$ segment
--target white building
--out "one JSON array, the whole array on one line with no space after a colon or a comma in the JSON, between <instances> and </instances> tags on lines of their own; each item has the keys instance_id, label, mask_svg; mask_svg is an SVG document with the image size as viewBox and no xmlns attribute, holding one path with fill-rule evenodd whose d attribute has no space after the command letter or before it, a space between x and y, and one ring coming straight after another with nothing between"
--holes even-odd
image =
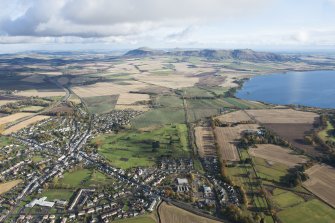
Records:
<instances>
[{"instance_id":1,"label":"white building","mask_svg":"<svg viewBox=\"0 0 335 223\"><path fill-rule=\"evenodd\" d=\"M47 197L43 197L39 199L35 199L28 204L27 203L26 207L30 207L31 208L35 206L36 205L42 206L45 207L50 207L50 208L54 206L55 203L53 202L46 201Z\"/></svg>"}]
</instances>

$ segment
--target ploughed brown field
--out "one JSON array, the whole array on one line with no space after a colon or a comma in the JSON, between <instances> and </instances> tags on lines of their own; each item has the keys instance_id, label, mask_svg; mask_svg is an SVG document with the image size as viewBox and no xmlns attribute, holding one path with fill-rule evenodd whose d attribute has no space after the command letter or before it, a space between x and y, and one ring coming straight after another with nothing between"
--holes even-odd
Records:
<instances>
[{"instance_id":1,"label":"ploughed brown field","mask_svg":"<svg viewBox=\"0 0 335 223\"><path fill-rule=\"evenodd\" d=\"M294 154L292 153L293 151L287 148L271 144L261 144L254 148L249 149L249 151L250 155L268 160L274 162L281 163L290 167L293 167L299 164L307 162L306 157L299 155Z\"/></svg>"},{"instance_id":2,"label":"ploughed brown field","mask_svg":"<svg viewBox=\"0 0 335 223\"><path fill-rule=\"evenodd\" d=\"M196 127L195 130L196 143L198 150L199 156L203 158L204 157L216 157L217 155L215 145L215 141L212 128L210 127Z\"/></svg>"},{"instance_id":3,"label":"ploughed brown field","mask_svg":"<svg viewBox=\"0 0 335 223\"><path fill-rule=\"evenodd\" d=\"M160 215L161 221L163 223L221 223L218 221L199 216L192 213L184 210L172 205L166 204L168 203L163 202L160 206L158 210Z\"/></svg>"},{"instance_id":4,"label":"ploughed brown field","mask_svg":"<svg viewBox=\"0 0 335 223\"><path fill-rule=\"evenodd\" d=\"M232 127L216 127L214 131L216 136L216 138L219 148L219 156L221 160L234 161L238 161L240 160L236 145L237 145L238 141L241 137L241 133L246 130L257 130L259 126L258 124L239 124L239 125Z\"/></svg>"},{"instance_id":5,"label":"ploughed brown field","mask_svg":"<svg viewBox=\"0 0 335 223\"><path fill-rule=\"evenodd\" d=\"M265 127L278 135L290 143L294 146L302 150L308 154L314 156L320 156L321 154L317 151L315 147L306 143L304 136L313 129L314 123L318 122L318 114L310 112L297 111L292 109L263 109L259 110L245 110L252 118L260 123Z\"/></svg>"},{"instance_id":6,"label":"ploughed brown field","mask_svg":"<svg viewBox=\"0 0 335 223\"><path fill-rule=\"evenodd\" d=\"M321 165L317 164L310 168L306 171L305 172L309 177L309 179L303 183L304 188L305 187L314 194L334 208L335 208L335 168L332 167L327 165Z\"/></svg>"},{"instance_id":7,"label":"ploughed brown field","mask_svg":"<svg viewBox=\"0 0 335 223\"><path fill-rule=\"evenodd\" d=\"M293 145L293 146L298 148L302 150L308 154L314 156L321 156L320 152L316 150L316 148L312 145L306 143L304 139L305 134L312 130L314 125L310 124L275 124L269 123L267 124L263 124L266 128L274 132L281 137Z\"/></svg>"}]
</instances>

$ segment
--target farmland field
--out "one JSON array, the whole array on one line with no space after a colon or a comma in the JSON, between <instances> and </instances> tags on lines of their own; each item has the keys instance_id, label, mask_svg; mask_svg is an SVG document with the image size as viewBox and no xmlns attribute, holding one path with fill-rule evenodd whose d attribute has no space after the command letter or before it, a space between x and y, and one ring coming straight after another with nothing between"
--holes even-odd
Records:
<instances>
[{"instance_id":1,"label":"farmland field","mask_svg":"<svg viewBox=\"0 0 335 223\"><path fill-rule=\"evenodd\" d=\"M149 166L153 165L157 157L164 155L179 157L189 156L187 129L186 125L182 124L169 124L151 131L137 131L119 132L118 134L102 135L94 139L94 143L99 144L99 153L109 161L111 165L125 169L138 166ZM160 141L160 146L155 152L151 146L153 141Z\"/></svg>"},{"instance_id":2,"label":"farmland field","mask_svg":"<svg viewBox=\"0 0 335 223\"><path fill-rule=\"evenodd\" d=\"M42 97L40 98L47 97L64 96L65 96L66 93L65 92L61 90L56 91L52 91L34 90L23 90L25 91L20 91L14 95L28 97Z\"/></svg>"},{"instance_id":3,"label":"farmland field","mask_svg":"<svg viewBox=\"0 0 335 223\"><path fill-rule=\"evenodd\" d=\"M234 161L238 161L240 160L236 146L237 143L239 138L241 138L241 133L246 130L257 130L259 126L260 125L254 124L240 124L240 125L233 127L215 127L214 131L219 148L219 155L221 160Z\"/></svg>"},{"instance_id":4,"label":"farmland field","mask_svg":"<svg viewBox=\"0 0 335 223\"><path fill-rule=\"evenodd\" d=\"M295 147L305 152L309 155L316 156L320 156L320 151L316 150L315 146L309 144L305 141L304 137L307 133L311 132L313 128L313 124L288 124L290 123L284 124L285 123L279 124L274 123L276 124L268 123L270 124L263 124L263 126L281 137L285 140L287 141Z\"/></svg>"},{"instance_id":5,"label":"farmland field","mask_svg":"<svg viewBox=\"0 0 335 223\"><path fill-rule=\"evenodd\" d=\"M113 222L118 223L155 223L157 222L154 218L153 216L140 216L138 217L131 218L129 219L125 219L113 221Z\"/></svg>"},{"instance_id":6,"label":"farmland field","mask_svg":"<svg viewBox=\"0 0 335 223\"><path fill-rule=\"evenodd\" d=\"M335 170L334 168L326 165L314 165L314 166L306 170L305 172L309 177L309 179L303 183L304 187L306 188L321 199L330 205L335 208Z\"/></svg>"},{"instance_id":7,"label":"farmland field","mask_svg":"<svg viewBox=\"0 0 335 223\"><path fill-rule=\"evenodd\" d=\"M168 203L163 202L160 206L158 211L159 211L162 223L175 223L179 222L186 223L219 223L219 221L217 221L202 217L194 214L190 212L184 210L172 205L166 204Z\"/></svg>"},{"instance_id":8,"label":"farmland field","mask_svg":"<svg viewBox=\"0 0 335 223\"><path fill-rule=\"evenodd\" d=\"M257 181L256 176L251 166L246 164L239 164L235 166L231 166L227 167L227 169L228 177L232 180L233 184L239 186L243 187L246 192L246 194L248 198L249 205L248 206L253 209L257 209L259 211L264 211L268 210L268 206L264 197L259 194L259 190L262 188L257 184ZM245 158L249 158L247 157L242 157Z\"/></svg>"},{"instance_id":9,"label":"farmland field","mask_svg":"<svg viewBox=\"0 0 335 223\"><path fill-rule=\"evenodd\" d=\"M215 118L224 123L235 123L244 122L248 122L252 121L250 117L249 116L245 111L241 110L233 112L232 112L218 116Z\"/></svg>"},{"instance_id":10,"label":"farmland field","mask_svg":"<svg viewBox=\"0 0 335 223\"><path fill-rule=\"evenodd\" d=\"M293 223L297 222L312 223L318 222L319 223L333 223L335 218L335 214L334 210L325 204L320 201L316 199L314 199L300 204L293 207L291 207L279 212L277 215L282 222L285 223Z\"/></svg>"},{"instance_id":11,"label":"farmland field","mask_svg":"<svg viewBox=\"0 0 335 223\"><path fill-rule=\"evenodd\" d=\"M181 74L179 75L171 74L163 76L164 75L146 75L136 76L136 79L142 82L149 84L165 87L175 89L186 87L190 87L195 86L193 85L199 81L198 77L185 76Z\"/></svg>"},{"instance_id":12,"label":"farmland field","mask_svg":"<svg viewBox=\"0 0 335 223\"><path fill-rule=\"evenodd\" d=\"M318 117L318 114L310 112L297 111L292 109L262 109L258 110L247 110L246 112L253 117L258 121L264 124L266 123L277 124L289 123L292 124L313 124Z\"/></svg>"},{"instance_id":13,"label":"farmland field","mask_svg":"<svg viewBox=\"0 0 335 223\"><path fill-rule=\"evenodd\" d=\"M213 93L212 93L209 91L202 88L196 87L190 87L186 88L182 88L181 91L182 92L184 97L191 97L189 98L196 97L214 97Z\"/></svg>"},{"instance_id":14,"label":"farmland field","mask_svg":"<svg viewBox=\"0 0 335 223\"><path fill-rule=\"evenodd\" d=\"M179 108L161 108L157 109L151 110L138 116L133 119L132 119L131 123L134 128L143 128L151 126L156 126L168 124L173 123L185 123L185 113L183 109Z\"/></svg>"},{"instance_id":15,"label":"farmland field","mask_svg":"<svg viewBox=\"0 0 335 223\"><path fill-rule=\"evenodd\" d=\"M269 144L261 144L254 148L250 148L249 150L249 154L253 156L259 157L272 162L277 163L277 162L288 166L289 167L293 167L299 164L306 162L306 157L299 155L295 155L292 150L275 145Z\"/></svg>"},{"instance_id":16,"label":"farmland field","mask_svg":"<svg viewBox=\"0 0 335 223\"><path fill-rule=\"evenodd\" d=\"M11 103L17 102L17 100L0 100L0 106L1 106Z\"/></svg>"},{"instance_id":17,"label":"farmland field","mask_svg":"<svg viewBox=\"0 0 335 223\"><path fill-rule=\"evenodd\" d=\"M210 127L195 127L195 131L196 145L198 149L198 153L200 157L210 157L214 156L215 157L217 156L215 144L215 141L212 128Z\"/></svg>"},{"instance_id":18,"label":"farmland field","mask_svg":"<svg viewBox=\"0 0 335 223\"><path fill-rule=\"evenodd\" d=\"M43 109L45 108L41 106L28 106L26 107L25 107L21 109L20 110L20 111L25 112L37 112L42 110Z\"/></svg>"},{"instance_id":19,"label":"farmland field","mask_svg":"<svg viewBox=\"0 0 335 223\"><path fill-rule=\"evenodd\" d=\"M295 206L304 202L304 199L297 195L292 192L284 190L279 189L276 189L273 191L273 195L275 195L271 198L276 205L280 208L289 208Z\"/></svg>"},{"instance_id":20,"label":"farmland field","mask_svg":"<svg viewBox=\"0 0 335 223\"><path fill-rule=\"evenodd\" d=\"M12 122L16 121L22 118L29 116L34 115L34 113L22 112L18 113L17 113L3 117L0 118L0 125L6 124Z\"/></svg>"},{"instance_id":21,"label":"farmland field","mask_svg":"<svg viewBox=\"0 0 335 223\"><path fill-rule=\"evenodd\" d=\"M90 112L94 114L102 114L111 111L115 106L118 99L118 96L116 95L107 95L109 96L105 96L87 97L83 99L83 100L87 106L89 111Z\"/></svg>"},{"instance_id":22,"label":"farmland field","mask_svg":"<svg viewBox=\"0 0 335 223\"><path fill-rule=\"evenodd\" d=\"M16 180L10 181L4 183L0 183L0 195L5 193L9 191L14 187L18 185L18 184L22 182L22 180L20 179Z\"/></svg>"},{"instance_id":23,"label":"farmland field","mask_svg":"<svg viewBox=\"0 0 335 223\"><path fill-rule=\"evenodd\" d=\"M35 123L49 118L49 116L39 115L38 115L31 118L30 118L12 126L4 131L3 134L6 135L16 132Z\"/></svg>"},{"instance_id":24,"label":"farmland field","mask_svg":"<svg viewBox=\"0 0 335 223\"><path fill-rule=\"evenodd\" d=\"M253 162L258 176L263 179L261 180L266 180L271 182L274 181L278 183L280 182L281 177L285 176L288 172L289 167L285 165L280 163L276 163L270 162L264 159L256 157L253 157Z\"/></svg>"},{"instance_id":25,"label":"farmland field","mask_svg":"<svg viewBox=\"0 0 335 223\"><path fill-rule=\"evenodd\" d=\"M294 146L302 150L310 155L316 156L320 156L320 152L317 151L314 146L309 144L305 142L304 137L307 133L311 132L314 126L313 125L318 119L318 114L310 112L306 112L298 111L291 109L265 109L261 110L246 110L247 113L262 124L262 125L281 137L286 140Z\"/></svg>"},{"instance_id":26,"label":"farmland field","mask_svg":"<svg viewBox=\"0 0 335 223\"><path fill-rule=\"evenodd\" d=\"M133 93L149 86L147 84L136 81L127 81L122 84L118 84L110 82L103 82L90 85L79 86L75 86L71 88L79 97L84 98L90 97L105 96L118 95L117 104L125 104L129 105L135 103L139 101L149 101L149 95L143 94Z\"/></svg>"}]
</instances>

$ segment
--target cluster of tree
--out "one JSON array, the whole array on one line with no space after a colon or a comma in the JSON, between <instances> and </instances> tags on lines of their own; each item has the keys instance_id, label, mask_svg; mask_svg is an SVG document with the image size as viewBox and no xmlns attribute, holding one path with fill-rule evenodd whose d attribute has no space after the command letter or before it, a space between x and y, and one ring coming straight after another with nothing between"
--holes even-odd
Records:
<instances>
[{"instance_id":1,"label":"cluster of tree","mask_svg":"<svg viewBox=\"0 0 335 223\"><path fill-rule=\"evenodd\" d=\"M157 152L160 147L160 141L153 141L152 144L152 150L153 152Z\"/></svg>"},{"instance_id":2,"label":"cluster of tree","mask_svg":"<svg viewBox=\"0 0 335 223\"><path fill-rule=\"evenodd\" d=\"M53 138L50 134L46 133L41 133L33 135L33 137L32 138L41 143L47 142L53 139Z\"/></svg>"},{"instance_id":3,"label":"cluster of tree","mask_svg":"<svg viewBox=\"0 0 335 223\"><path fill-rule=\"evenodd\" d=\"M312 165L314 164L311 162L307 162L307 163L288 169L288 173L284 176L280 178L280 183L287 187L295 187L300 185L305 181L308 179L308 175L303 172Z\"/></svg>"},{"instance_id":4,"label":"cluster of tree","mask_svg":"<svg viewBox=\"0 0 335 223\"><path fill-rule=\"evenodd\" d=\"M251 124L254 122L252 121L244 121L233 123L231 123L223 122L218 119L213 119L213 128L214 126L221 127L232 127L236 126L240 124Z\"/></svg>"},{"instance_id":5,"label":"cluster of tree","mask_svg":"<svg viewBox=\"0 0 335 223\"><path fill-rule=\"evenodd\" d=\"M240 186L236 186L236 187L240 193L242 200L242 204L247 205L248 205L249 201L248 200L247 193L244 188L245 187Z\"/></svg>"},{"instance_id":6,"label":"cluster of tree","mask_svg":"<svg viewBox=\"0 0 335 223\"><path fill-rule=\"evenodd\" d=\"M24 107L29 106L40 106L45 107L49 106L50 102L50 101L38 99L33 98L30 98L20 101L6 104L2 106L0 106L0 112L8 114L10 114L18 112Z\"/></svg>"},{"instance_id":7,"label":"cluster of tree","mask_svg":"<svg viewBox=\"0 0 335 223\"><path fill-rule=\"evenodd\" d=\"M221 210L221 214L226 217L231 221L237 223L265 223L265 219L259 215L257 214L254 216L251 215L249 211L243 210L235 205L233 205L231 204Z\"/></svg>"},{"instance_id":8,"label":"cluster of tree","mask_svg":"<svg viewBox=\"0 0 335 223\"><path fill-rule=\"evenodd\" d=\"M263 134L261 134L245 133L240 140L238 144L238 147L242 148L246 148L245 149L256 144L273 144L282 146L287 147L289 146L289 144L278 136L275 135L270 132L270 131L265 130L264 129Z\"/></svg>"},{"instance_id":9,"label":"cluster of tree","mask_svg":"<svg viewBox=\"0 0 335 223\"><path fill-rule=\"evenodd\" d=\"M321 145L317 148L324 154L321 161L335 167L335 142L332 140L324 140L320 138L318 132L322 130L327 128L329 123L333 126L335 127L335 115L334 113L330 113L328 114L324 114L320 115L319 124L319 126L317 126L317 130L313 133L313 139L316 144ZM331 129L327 131L327 136L328 134L329 138L334 138L335 136L335 129Z\"/></svg>"}]
</instances>

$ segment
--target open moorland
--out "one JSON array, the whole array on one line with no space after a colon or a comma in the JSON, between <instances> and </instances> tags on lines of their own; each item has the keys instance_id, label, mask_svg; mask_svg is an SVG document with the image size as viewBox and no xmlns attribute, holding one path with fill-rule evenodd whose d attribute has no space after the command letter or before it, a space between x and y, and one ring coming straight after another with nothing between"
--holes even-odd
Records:
<instances>
[{"instance_id":1,"label":"open moorland","mask_svg":"<svg viewBox=\"0 0 335 223\"><path fill-rule=\"evenodd\" d=\"M305 172L309 177L309 179L303 183L304 187L308 188L307 189L330 205L335 208L335 170L334 168L326 165L314 165L314 166L310 168Z\"/></svg>"}]
</instances>

